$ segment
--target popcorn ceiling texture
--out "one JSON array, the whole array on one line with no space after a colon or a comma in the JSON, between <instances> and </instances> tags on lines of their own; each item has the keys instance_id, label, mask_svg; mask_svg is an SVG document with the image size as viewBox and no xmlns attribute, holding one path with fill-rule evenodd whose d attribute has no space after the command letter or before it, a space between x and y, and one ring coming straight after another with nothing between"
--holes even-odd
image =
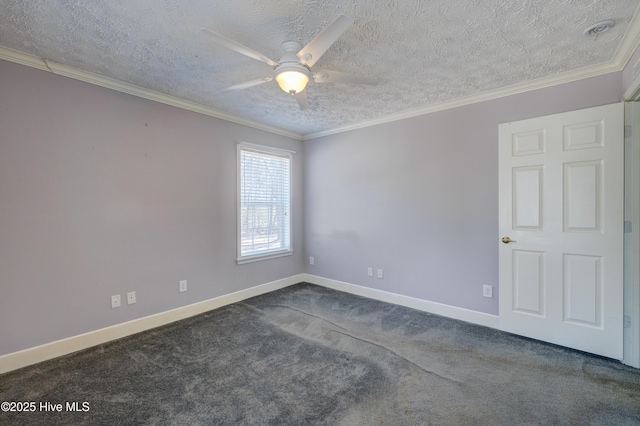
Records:
<instances>
[{"instance_id":1,"label":"popcorn ceiling texture","mask_svg":"<svg viewBox=\"0 0 640 426\"><path fill-rule=\"evenodd\" d=\"M556 75L612 61L638 4L637 0L602 1L598 0L515 1L509 0L215 0L141 0L131 1L91 0L8 0L0 2L0 45L52 61L196 103L299 134L309 134L525 82ZM197 33L203 27L237 41L277 61L282 41L292 40L307 43L341 13L352 17L355 22L318 62L317 67L378 78L378 86L310 83L307 89L310 107L302 112L295 100L280 90L274 81L240 91L223 92L224 87L272 75L272 67L217 45ZM606 19L614 19L615 27L595 40L581 34L587 26Z\"/></svg>"}]
</instances>

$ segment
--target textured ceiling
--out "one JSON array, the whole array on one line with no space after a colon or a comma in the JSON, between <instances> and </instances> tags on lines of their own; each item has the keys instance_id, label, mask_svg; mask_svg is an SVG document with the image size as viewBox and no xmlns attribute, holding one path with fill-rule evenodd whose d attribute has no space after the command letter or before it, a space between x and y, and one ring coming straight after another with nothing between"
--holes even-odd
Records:
<instances>
[{"instance_id":1,"label":"textured ceiling","mask_svg":"<svg viewBox=\"0 0 640 426\"><path fill-rule=\"evenodd\" d=\"M638 0L521 0L134 0L3 0L0 4L0 46L209 107L259 123L303 135L316 133L468 96L612 62L638 5ZM310 107L302 112L294 99L280 90L274 81L240 91L224 92L224 87L272 75L272 67L215 44L197 32L203 27L233 39L277 61L282 41L295 40L304 45L342 13L356 21L315 65L320 67L379 79L377 86L310 83L307 90ZM595 39L583 36L585 27L606 19L615 20L615 28Z\"/></svg>"}]
</instances>

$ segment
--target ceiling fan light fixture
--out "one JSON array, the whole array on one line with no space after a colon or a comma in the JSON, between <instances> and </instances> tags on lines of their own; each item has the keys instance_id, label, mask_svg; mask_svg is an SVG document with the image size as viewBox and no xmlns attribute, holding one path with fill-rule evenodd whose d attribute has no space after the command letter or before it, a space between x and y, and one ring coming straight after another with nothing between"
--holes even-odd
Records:
<instances>
[{"instance_id":1,"label":"ceiling fan light fixture","mask_svg":"<svg viewBox=\"0 0 640 426\"><path fill-rule=\"evenodd\" d=\"M294 95L304 90L310 79L310 72L304 66L284 64L278 68L275 73L275 79L281 89L287 93Z\"/></svg>"}]
</instances>

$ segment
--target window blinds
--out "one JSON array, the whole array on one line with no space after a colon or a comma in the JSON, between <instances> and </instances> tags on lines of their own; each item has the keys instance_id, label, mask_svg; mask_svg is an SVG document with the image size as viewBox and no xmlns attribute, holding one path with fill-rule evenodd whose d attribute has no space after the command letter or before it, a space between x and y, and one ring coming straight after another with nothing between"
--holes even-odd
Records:
<instances>
[{"instance_id":1,"label":"window blinds","mask_svg":"<svg viewBox=\"0 0 640 426\"><path fill-rule=\"evenodd\" d=\"M240 212L239 223L239 259L250 257L289 251L291 247L290 238L291 166L291 157L290 153L268 152L241 146L239 154L240 176L239 206Z\"/></svg>"}]
</instances>

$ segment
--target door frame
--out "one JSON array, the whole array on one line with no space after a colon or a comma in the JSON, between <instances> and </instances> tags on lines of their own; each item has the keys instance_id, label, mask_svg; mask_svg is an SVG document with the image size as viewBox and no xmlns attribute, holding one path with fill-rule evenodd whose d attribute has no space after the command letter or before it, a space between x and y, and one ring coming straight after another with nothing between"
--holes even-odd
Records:
<instances>
[{"instance_id":1,"label":"door frame","mask_svg":"<svg viewBox=\"0 0 640 426\"><path fill-rule=\"evenodd\" d=\"M624 262L624 307L625 323L629 326L624 329L624 354L623 363L640 369L640 103L640 74L637 74L623 95L622 100L625 104L625 223L624 246L625 257ZM635 62L634 68L640 63L640 59ZM631 225L629 230L627 226L628 221Z\"/></svg>"},{"instance_id":2,"label":"door frame","mask_svg":"<svg viewBox=\"0 0 640 426\"><path fill-rule=\"evenodd\" d=\"M623 363L640 369L640 102L640 73L635 72L640 64L640 58L636 58L633 65L634 77L621 98L625 104L625 222L630 222L631 229L625 228L624 241L625 258L624 263L624 315L629 317L627 323L628 327L624 329L624 354ZM630 57L625 66L630 68Z\"/></svg>"},{"instance_id":3,"label":"door frame","mask_svg":"<svg viewBox=\"0 0 640 426\"><path fill-rule=\"evenodd\" d=\"M636 88L624 94L630 96L625 100L625 172L624 219L625 223L624 244L624 333L623 363L640 369L640 103L636 101L640 98L640 79Z\"/></svg>"}]
</instances>

